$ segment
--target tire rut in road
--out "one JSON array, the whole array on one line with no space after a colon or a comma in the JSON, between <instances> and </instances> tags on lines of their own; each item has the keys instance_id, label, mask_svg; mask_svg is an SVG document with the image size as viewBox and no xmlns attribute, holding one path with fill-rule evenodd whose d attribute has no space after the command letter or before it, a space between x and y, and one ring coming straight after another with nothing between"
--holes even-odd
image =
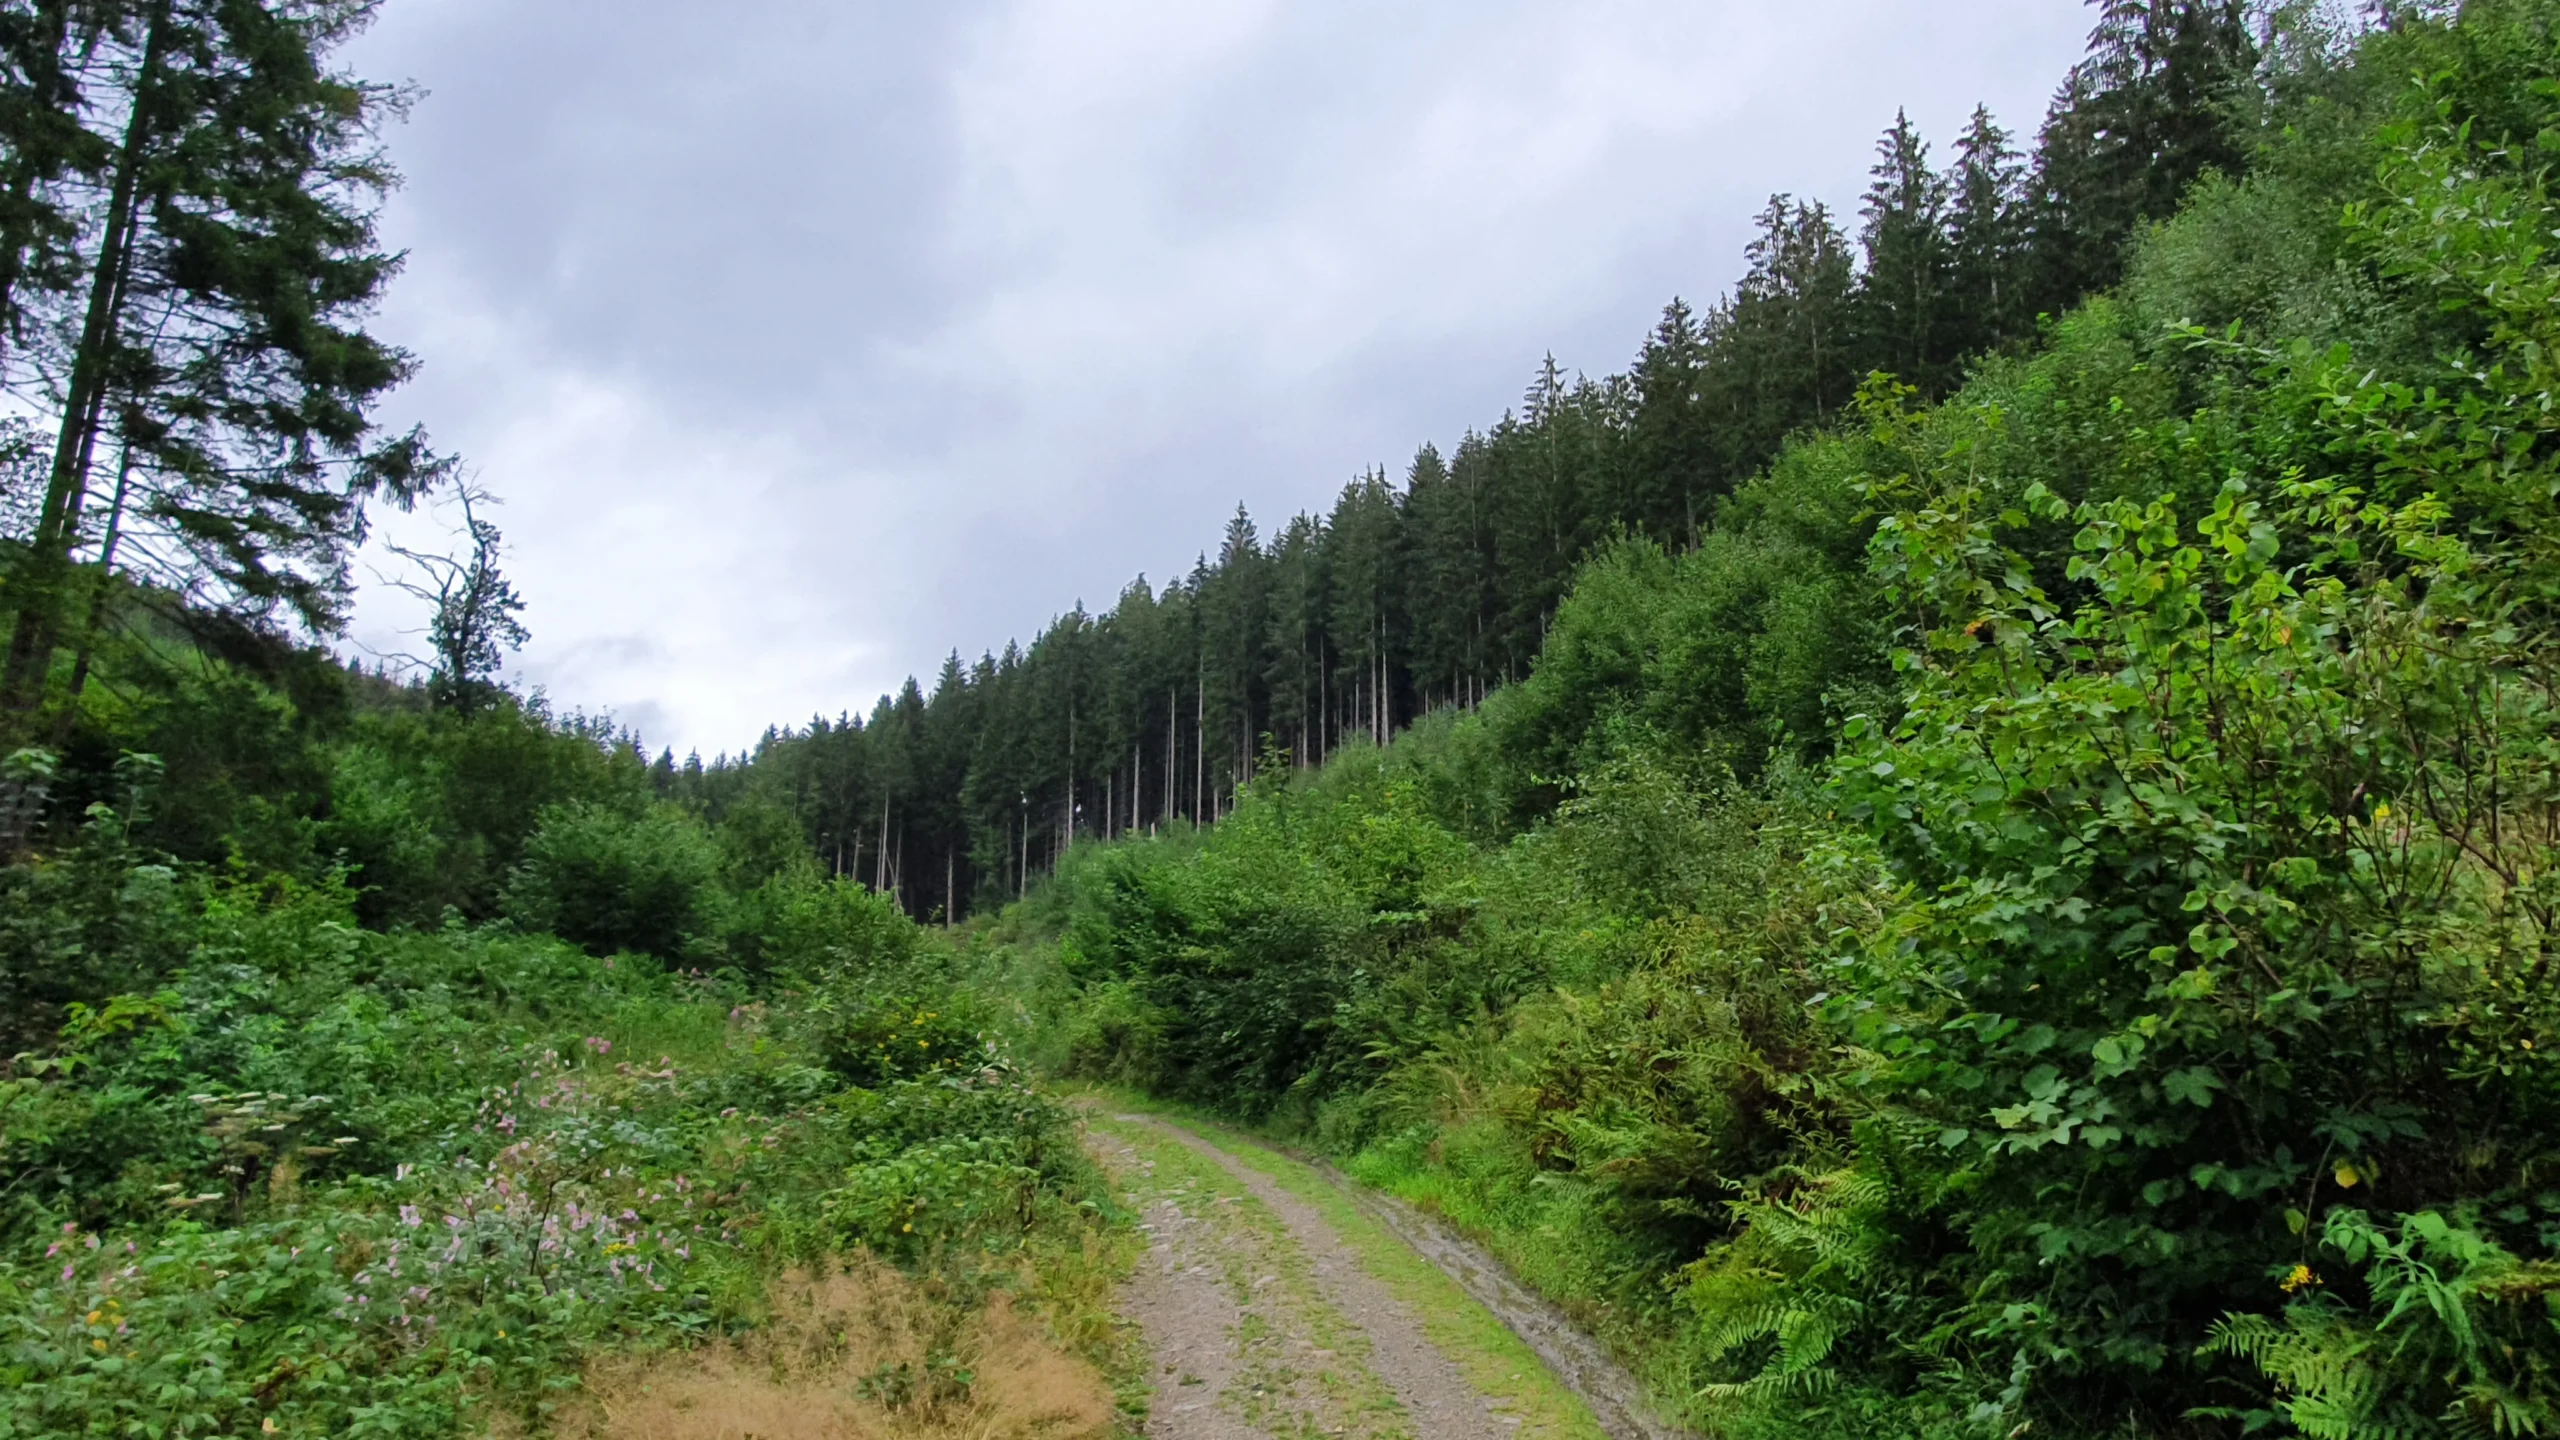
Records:
<instances>
[{"instance_id":1,"label":"tire rut in road","mask_svg":"<svg viewBox=\"0 0 2560 1440\"><path fill-rule=\"evenodd\" d=\"M1481 1391L1425 1334L1422 1317L1363 1268L1355 1251L1313 1207L1200 1137L1147 1116L1097 1117L1091 1131L1093 1151L1138 1209L1150 1246L1125 1294L1124 1312L1147 1332L1155 1397L1145 1433L1160 1440L1242 1440L1335 1436L1376 1440L1478 1440L1490 1436L1573 1436L1581 1427L1524 1426L1524 1418Z\"/></svg>"},{"instance_id":2,"label":"tire rut in road","mask_svg":"<svg viewBox=\"0 0 2560 1440\"><path fill-rule=\"evenodd\" d=\"M1392 1196L1361 1186L1327 1164L1314 1167L1376 1224L1430 1262L1520 1338L1564 1384L1590 1406L1599 1425L1614 1440L1697 1440L1695 1433L1657 1418L1642 1384L1558 1306L1524 1286L1501 1263L1441 1221Z\"/></svg>"}]
</instances>

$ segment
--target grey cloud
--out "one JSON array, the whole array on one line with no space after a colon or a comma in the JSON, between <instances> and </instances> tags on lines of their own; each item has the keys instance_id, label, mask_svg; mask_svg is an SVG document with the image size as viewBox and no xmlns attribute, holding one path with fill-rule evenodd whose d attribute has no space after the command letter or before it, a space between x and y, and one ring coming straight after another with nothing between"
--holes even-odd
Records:
<instances>
[{"instance_id":1,"label":"grey cloud","mask_svg":"<svg viewBox=\"0 0 2560 1440\"><path fill-rule=\"evenodd\" d=\"M626 0L453 0L394 4L355 58L377 72L419 81L430 93L416 120L395 138L396 156L414 179L395 218L420 267L459 292L449 298L506 314L526 339L578 364L632 370L699 404L788 408L851 352L930 322L953 288L931 256L941 202L953 180L949 102L937 80L972 5L833 5L757 0L713 6Z\"/></svg>"},{"instance_id":2,"label":"grey cloud","mask_svg":"<svg viewBox=\"0 0 2560 1440\"><path fill-rule=\"evenodd\" d=\"M1942 145L1978 99L2029 134L2087 23L2073 1L1532 0L981 0L926 6L791 0L393 0L356 63L433 92L392 146L412 180L388 221L415 260L384 321L428 362L404 404L511 500L503 517L537 637L524 670L563 699L613 705L680 749L748 744L768 722L861 708L905 676L1029 633L1077 601L1106 605L1134 573L1183 574L1241 498L1271 528L1291 510L1324 504L1355 471L1500 417L1545 351L1594 374L1622 366L1671 294L1706 301L1735 277L1750 215L1779 188L1854 208L1877 135L1903 103ZM364 624L391 627L396 605L374 596ZM598 642L642 634L650 654Z\"/></svg>"}]
</instances>

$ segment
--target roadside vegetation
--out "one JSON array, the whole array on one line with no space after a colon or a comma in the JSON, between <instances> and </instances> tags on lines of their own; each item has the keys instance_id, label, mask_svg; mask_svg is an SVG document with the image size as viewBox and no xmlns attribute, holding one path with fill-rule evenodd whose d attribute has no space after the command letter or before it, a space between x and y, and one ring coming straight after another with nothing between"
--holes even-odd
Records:
<instances>
[{"instance_id":1,"label":"roadside vegetation","mask_svg":"<svg viewBox=\"0 0 2560 1440\"><path fill-rule=\"evenodd\" d=\"M2547 1434L2560 1426L2560 1189L2554 1189L2553 740L2554 299L2548 158L2560 127L2560 16L2531 3L2398 18L2330 54L2258 132L2244 177L2207 179L2135 246L2126 277L1933 405L1878 376L1841 426L1800 438L1726 502L1694 548L1622 539L1583 565L1528 679L1310 772L1269 766L1217 828L1076 850L1016 920L1019 951L1075 987L1049 1041L1060 1066L1214 1108L1337 1154L1354 1174L1451 1216L1642 1364L1667 1404L1720 1435Z\"/></svg>"},{"instance_id":2,"label":"roadside vegetation","mask_svg":"<svg viewBox=\"0 0 2560 1440\"><path fill-rule=\"evenodd\" d=\"M93 805L70 843L10 870L7 974L43 978L107 964L105 1003L17 1001L22 1052L0 1094L10 1259L0 1265L0 1434L52 1435L443 1435L464 1427L573 1425L640 1384L653 1352L759 1353L754 1373L832 1386L831 1410L864 1413L878 1433L1037 1433L1040 1416L1079 1418L1069 1433L1104 1433L1116 1419L1108 1282L1116 1263L1109 1205L1064 1110L988 1039L981 1010L888 902L817 878L805 857L738 893L736 864L688 819L650 814L635 765L609 765L589 740L502 712L464 722L410 718L439 741L495 730L589 779L589 799L533 833L509 895L573 914L600 942L585 948L506 920L369 930L365 897L335 874L306 884L140 848L156 797L152 767L131 764L121 803ZM718 926L643 948L673 870L710 856L689 901ZM980 1376L1031 1365L1053 1381L1038 1395L979 1393ZM335 757L358 776L383 757L368 736ZM872 1337L815 1318L858 1302Z\"/></svg>"}]
</instances>

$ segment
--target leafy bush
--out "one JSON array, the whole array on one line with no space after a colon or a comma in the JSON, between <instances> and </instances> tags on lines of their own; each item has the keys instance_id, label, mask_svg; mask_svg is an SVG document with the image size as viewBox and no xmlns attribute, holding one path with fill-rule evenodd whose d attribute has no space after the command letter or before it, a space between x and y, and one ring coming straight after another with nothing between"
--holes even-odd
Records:
<instances>
[{"instance_id":1,"label":"leafy bush","mask_svg":"<svg viewBox=\"0 0 2560 1440\"><path fill-rule=\"evenodd\" d=\"M507 885L505 912L527 929L551 932L600 954L624 951L680 961L716 941L724 910L720 853L702 823L672 806L651 805L635 815L620 808L581 803L548 813L526 847L525 859Z\"/></svg>"},{"instance_id":2,"label":"leafy bush","mask_svg":"<svg viewBox=\"0 0 2560 1440\"><path fill-rule=\"evenodd\" d=\"M2475 1433L2537 1435L2560 1429L2560 1400L2547 1354L2555 1294L2560 1294L2560 1263L2522 1260L2482 1230L2476 1211L2422 1211L2383 1227L2360 1210L2340 1206L2324 1219L2319 1257L2336 1256L2367 1297L2362 1307L2340 1298L2310 1263L2299 1263L2282 1278L2282 1288L2303 1297L2276 1318L2255 1314L2230 1316L2215 1326L2208 1351L2246 1358L2276 1383L2272 1405L2219 1413L2254 1428L2281 1421L2321 1440L2361 1440L2447 1428ZM2559 1250L2560 1198L2545 1194L2533 1208L2543 1251ZM2501 1229L2526 1218L2509 1214Z\"/></svg>"},{"instance_id":3,"label":"leafy bush","mask_svg":"<svg viewBox=\"0 0 2560 1440\"><path fill-rule=\"evenodd\" d=\"M603 1344L683 1342L754 1321L770 1278L858 1243L919 1266L960 1248L1018 1267L1022 1245L1093 1224L1092 1183L1065 1115L971 1033L932 1032L971 1064L915 1066L918 1080L855 1091L825 1068L804 1024L771 1024L769 1007L738 988L499 929L381 935L360 930L343 887L214 887L165 993L75 1009L59 1043L0 1083L0 1148L12 1207L0 1254L0 1434L47 1438L100 1432L449 1435L505 1408L532 1415L578 1381L582 1355ZM882 930L867 903L855 931L896 952L916 945ZM860 1219L905 1206L915 1231Z\"/></svg>"},{"instance_id":4,"label":"leafy bush","mask_svg":"<svg viewBox=\"0 0 2560 1440\"><path fill-rule=\"evenodd\" d=\"M901 969L915 958L921 934L893 899L854 884L824 880L805 872L789 871L763 882L740 898L730 911L728 950L732 959L753 972L814 976Z\"/></svg>"},{"instance_id":5,"label":"leafy bush","mask_svg":"<svg viewBox=\"0 0 2560 1440\"><path fill-rule=\"evenodd\" d=\"M118 767L123 793L117 805L93 803L71 844L55 855L34 854L0 868L0 1050L39 1044L61 1023L66 1007L155 985L179 965L193 940L194 878L165 858L137 846L133 831L149 819L148 805L159 784L160 768L150 757L128 756ZM45 752L27 751L11 758L8 786L38 802L56 764Z\"/></svg>"},{"instance_id":6,"label":"leafy bush","mask_svg":"<svg viewBox=\"0 0 2560 1440\"><path fill-rule=\"evenodd\" d=\"M791 1024L823 1065L850 1084L872 1088L926 1076L973 1074L992 1064L1000 1050L990 1006L957 975L946 956L922 953L910 941L828 973L796 1008ZM847 887L845 904L861 915L888 904Z\"/></svg>"}]
</instances>

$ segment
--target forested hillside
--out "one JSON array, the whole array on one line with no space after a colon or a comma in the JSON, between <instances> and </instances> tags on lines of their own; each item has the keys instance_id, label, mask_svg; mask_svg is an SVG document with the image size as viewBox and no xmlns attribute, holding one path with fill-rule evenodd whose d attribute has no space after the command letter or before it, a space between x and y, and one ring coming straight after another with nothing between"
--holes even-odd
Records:
<instances>
[{"instance_id":1,"label":"forested hillside","mask_svg":"<svg viewBox=\"0 0 2560 1440\"><path fill-rule=\"evenodd\" d=\"M2356 27L2275 31L2218 164L2130 242L2120 275L1941 396L1882 372L1718 499L1702 531L1609 539L1575 570L1524 676L1379 748L1352 742L1318 772L1257 776L1217 827L1076 849L1003 933L1075 987L1050 1040L1061 1067L1173 1095L1306 1138L1367 1179L1455 1218L1648 1367L1659 1392L1712 1434L2547 1434L2560 1425L2560 1230L2550 888L2560 850L2551 596L2556 487L2552 153L2560 146L2560 12L2535 0L2483 0ZM2109 29L2067 96L2108 93Z\"/></svg>"},{"instance_id":2,"label":"forested hillside","mask_svg":"<svg viewBox=\"0 0 2560 1440\"><path fill-rule=\"evenodd\" d=\"M2016 349L2083 295L2113 282L2141 225L2168 214L2200 174L2241 175L2266 111L2308 78L2260 43L2306 44L2315 16L2251 16L2239 0L2101 4L2088 58L2067 76L2030 147L1984 110L1937 149L1900 115L1878 141L1871 185L1850 214L1818 198L1774 196L1759 218L1742 277L1707 305L1673 300L1625 373L1595 379L1540 364L1518 407L1444 449L1425 443L1398 476L1376 470L1351 479L1328 514L1298 514L1267 535L1243 509L1185 573L1134 581L1104 613L1074 607L1026 645L946 664L929 689L913 683L870 712L769 734L751 755L696 770L661 757L661 789L716 812L748 795L791 812L831 869L896 892L919 918L1015 897L1078 839L1219 818L1261 765L1317 765L1354 737L1384 738L1438 707L1468 708L1531 670L1582 560L1614 536L1644 537L1672 551L1691 549L1790 435L1838 421L1867 374L1886 371L1934 398L1974 359ZM1775 554L1756 583L1814 627L1857 624ZM1806 659L1851 674L1878 660L1869 643ZM1777 717L1814 740L1838 720L1818 705Z\"/></svg>"}]
</instances>

